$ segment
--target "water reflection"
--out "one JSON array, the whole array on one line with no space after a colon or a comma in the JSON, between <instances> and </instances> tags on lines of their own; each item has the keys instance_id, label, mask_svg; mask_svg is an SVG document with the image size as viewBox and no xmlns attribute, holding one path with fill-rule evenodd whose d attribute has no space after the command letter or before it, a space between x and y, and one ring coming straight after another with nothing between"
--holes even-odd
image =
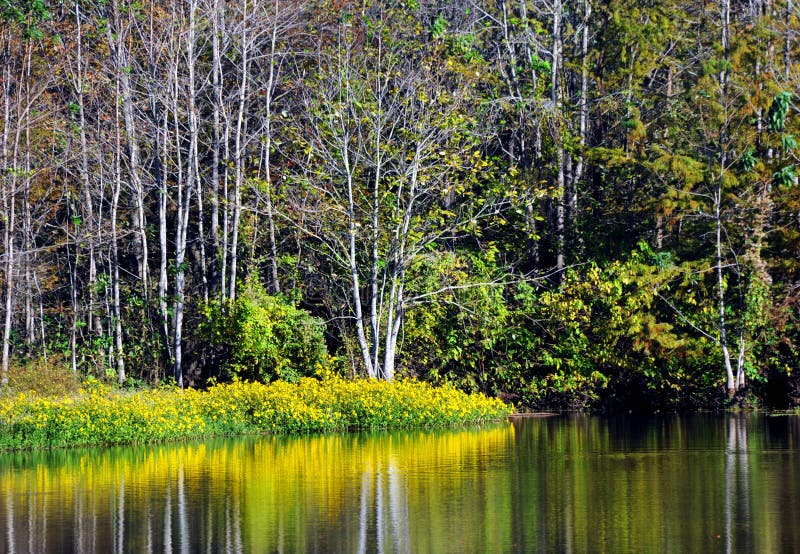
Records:
<instances>
[{"instance_id":1,"label":"water reflection","mask_svg":"<svg viewBox=\"0 0 800 554\"><path fill-rule=\"evenodd\" d=\"M516 421L478 429L435 432L338 435L295 438L251 438L178 445L8 454L0 456L0 549L9 552L281 552L290 551L387 552L536 551L775 551L800 549L798 451L800 428L797 417L712 416L631 421L577 417Z\"/></svg>"},{"instance_id":2,"label":"water reflection","mask_svg":"<svg viewBox=\"0 0 800 554\"><path fill-rule=\"evenodd\" d=\"M747 434L746 420L744 416L736 415L729 418L727 423L728 431L728 438L725 453L725 537L726 553L737 551L750 551L752 547L749 540L749 534L741 534L746 544L736 545L737 534L735 529L739 525L747 525L750 519L748 483L749 477Z\"/></svg>"},{"instance_id":3,"label":"water reflection","mask_svg":"<svg viewBox=\"0 0 800 554\"><path fill-rule=\"evenodd\" d=\"M184 445L7 454L0 458L0 495L5 526L3 541L7 552L41 552L66 550L93 552L297 551L306 550L412 552L411 504L427 503L429 490L441 478L450 483L458 481L457 467L476 467L479 460L502 454L514 435L508 423L482 429L415 434L389 433L288 438L251 438ZM409 491L409 474L419 486Z\"/></svg>"},{"instance_id":4,"label":"water reflection","mask_svg":"<svg viewBox=\"0 0 800 554\"><path fill-rule=\"evenodd\" d=\"M362 473L360 496L358 552L411 552L411 539L409 523L408 492L395 460L390 459L385 470L369 468ZM368 539L371 528L375 531L375 546L371 549Z\"/></svg>"}]
</instances>

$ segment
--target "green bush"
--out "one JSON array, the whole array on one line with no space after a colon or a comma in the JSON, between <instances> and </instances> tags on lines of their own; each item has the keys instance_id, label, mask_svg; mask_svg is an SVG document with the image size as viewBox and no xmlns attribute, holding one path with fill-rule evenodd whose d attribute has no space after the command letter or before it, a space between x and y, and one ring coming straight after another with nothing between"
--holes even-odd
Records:
<instances>
[{"instance_id":1,"label":"green bush","mask_svg":"<svg viewBox=\"0 0 800 554\"><path fill-rule=\"evenodd\" d=\"M323 363L326 355L326 348L323 335L324 325L320 320L284 300L267 294L256 274L247 278L241 294L235 301L211 305L208 310L208 317L204 332L210 343L222 350L222 372L224 377L266 382L279 378L294 383L304 376L313 375L318 365Z\"/></svg>"}]
</instances>

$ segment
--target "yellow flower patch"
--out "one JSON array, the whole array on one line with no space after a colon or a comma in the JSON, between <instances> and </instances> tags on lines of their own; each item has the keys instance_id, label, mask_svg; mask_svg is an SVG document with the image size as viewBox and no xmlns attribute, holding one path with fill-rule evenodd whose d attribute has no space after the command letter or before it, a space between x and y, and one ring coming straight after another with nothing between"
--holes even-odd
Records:
<instances>
[{"instance_id":1,"label":"yellow flower patch","mask_svg":"<svg viewBox=\"0 0 800 554\"><path fill-rule=\"evenodd\" d=\"M479 395L470 395L451 388L437 388L415 381L386 382L366 379L348 380L329 376L324 381L305 377L296 384L280 381L269 384L236 381L232 383L215 385L207 390L154 389L133 393L117 392L93 380L76 397L56 400L24 395L0 399L0 449L139 443L239 434L320 432L367 428L440 427L504 418L512 409L498 400Z\"/></svg>"}]
</instances>

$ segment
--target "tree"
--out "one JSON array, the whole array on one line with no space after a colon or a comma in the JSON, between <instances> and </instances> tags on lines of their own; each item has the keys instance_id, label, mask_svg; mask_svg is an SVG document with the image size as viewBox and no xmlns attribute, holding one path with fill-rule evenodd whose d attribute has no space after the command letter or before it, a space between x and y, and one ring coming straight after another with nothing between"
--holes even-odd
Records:
<instances>
[{"instance_id":1,"label":"tree","mask_svg":"<svg viewBox=\"0 0 800 554\"><path fill-rule=\"evenodd\" d=\"M770 215L769 201L772 185L793 172L793 167L774 159L774 136L784 130L789 98L781 93L772 99L766 123L762 118L769 100L759 93L762 83L753 81L753 77L761 78L761 56L757 44L761 36L748 31L749 26L758 25L762 14L750 12L725 0L718 5L718 24L710 23L719 34L717 40L710 38L698 60L703 60L701 76L687 89L683 109L698 123L692 130L663 148L652 167L663 177L682 183L668 193L666 203L670 211L679 206L691 228L712 237L709 250L694 242L693 260L706 256L707 265L688 269L714 276L714 318L694 316L676 308L681 319L718 345L726 379L726 388L729 398L745 388L747 369L752 367L754 340L763 325L771 278L766 272L761 252ZM784 135L781 140L785 154L793 149L793 142ZM792 184L789 177L784 185Z\"/></svg>"},{"instance_id":2,"label":"tree","mask_svg":"<svg viewBox=\"0 0 800 554\"><path fill-rule=\"evenodd\" d=\"M456 77L434 61L436 43L413 60L403 55L404 37L392 34L391 28L410 28L411 23L399 24L407 14L381 11L378 6L366 19L347 18L331 51L319 52L321 70L305 99L305 121L297 127L311 130L311 137L301 139L301 149L308 158L298 162L304 169L295 179L310 188L312 204L305 211L320 214L303 228L306 234L314 238L331 268L331 278L338 281L346 276L349 301L345 306L354 322L361 363L368 375L391 380L394 376L398 341L406 312L449 288L447 284L409 296L406 285L421 261L474 230L479 219L496 213L500 205L476 190L475 183L490 175L490 165L478 149L474 117L469 113L470 83L454 86ZM445 74L434 78L437 70Z\"/></svg>"},{"instance_id":3,"label":"tree","mask_svg":"<svg viewBox=\"0 0 800 554\"><path fill-rule=\"evenodd\" d=\"M28 343L33 342L32 301L30 256L33 237L31 205L31 190L34 179L41 169L34 166L39 141L34 139L33 133L36 126L39 112L46 113L41 101L50 84L50 77L40 72L39 53L45 35L40 27L49 15L46 5L37 1L1 5L0 20L6 23L0 31L0 49L4 54L2 58L2 107L3 121L0 136L0 200L3 210L3 295L4 315L2 345L2 366L0 370L0 383L8 384L8 371L12 353L11 346L19 265L23 265L23 285L27 285L25 320L25 326ZM22 218L22 229L17 225L20 214ZM18 213L20 199L22 214Z\"/></svg>"}]
</instances>

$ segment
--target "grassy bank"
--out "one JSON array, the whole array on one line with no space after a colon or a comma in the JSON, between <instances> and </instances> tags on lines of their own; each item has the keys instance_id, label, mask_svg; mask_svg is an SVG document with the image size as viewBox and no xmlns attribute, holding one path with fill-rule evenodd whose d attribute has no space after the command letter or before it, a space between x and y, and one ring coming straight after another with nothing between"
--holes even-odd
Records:
<instances>
[{"instance_id":1,"label":"grassy bank","mask_svg":"<svg viewBox=\"0 0 800 554\"><path fill-rule=\"evenodd\" d=\"M469 395L450 388L437 388L415 381L389 383L371 380L346 380L335 378L323 381L307 378L295 384L280 381L269 384L238 382L213 386L207 390L152 389L133 393L113 390L96 381L88 381L77 395L62 400L22 394L0 400L0 449L10 449L141 443L239 434L320 432L364 428L440 427L498 419L508 415L510 408L502 402L479 395Z\"/></svg>"}]
</instances>

